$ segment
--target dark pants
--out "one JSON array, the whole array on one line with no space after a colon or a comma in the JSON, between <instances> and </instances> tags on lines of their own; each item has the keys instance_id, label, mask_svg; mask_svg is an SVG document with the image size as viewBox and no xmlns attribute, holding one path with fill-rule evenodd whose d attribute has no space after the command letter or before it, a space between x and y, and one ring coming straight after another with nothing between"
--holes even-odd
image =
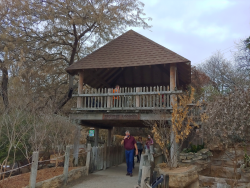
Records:
<instances>
[{"instance_id":1,"label":"dark pants","mask_svg":"<svg viewBox=\"0 0 250 188\"><path fill-rule=\"evenodd\" d=\"M137 162L140 162L141 156L143 150L142 149L138 149Z\"/></svg>"},{"instance_id":2,"label":"dark pants","mask_svg":"<svg viewBox=\"0 0 250 188\"><path fill-rule=\"evenodd\" d=\"M127 171L128 173L132 173L133 166L134 156L134 149L130 150L125 150L126 161L127 165Z\"/></svg>"}]
</instances>

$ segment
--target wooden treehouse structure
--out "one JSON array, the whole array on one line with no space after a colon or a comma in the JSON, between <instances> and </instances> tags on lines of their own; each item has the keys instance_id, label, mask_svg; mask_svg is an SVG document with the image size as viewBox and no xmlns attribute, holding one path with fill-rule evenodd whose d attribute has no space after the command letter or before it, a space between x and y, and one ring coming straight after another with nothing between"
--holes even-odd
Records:
<instances>
[{"instance_id":1,"label":"wooden treehouse structure","mask_svg":"<svg viewBox=\"0 0 250 188\"><path fill-rule=\"evenodd\" d=\"M141 35L132 30L130 30L67 68L66 71L70 74L79 76L78 94L72 96L77 97L77 105L72 110L71 119L78 120L79 124L96 128L96 136L98 136L98 129L107 129L111 130L114 127L144 127L143 120L171 119L171 97L183 91L191 81L191 62L187 59ZM117 84L120 86L119 92L114 93L113 90ZM91 89L83 89L84 84L91 86ZM165 113L157 114L153 112L158 109Z\"/></svg>"}]
</instances>

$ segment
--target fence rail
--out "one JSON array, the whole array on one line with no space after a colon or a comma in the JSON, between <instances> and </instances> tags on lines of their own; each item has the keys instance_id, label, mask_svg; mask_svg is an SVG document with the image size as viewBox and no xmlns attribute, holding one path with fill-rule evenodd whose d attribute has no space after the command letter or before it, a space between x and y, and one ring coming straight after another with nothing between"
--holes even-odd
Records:
<instances>
[{"instance_id":1,"label":"fence rail","mask_svg":"<svg viewBox=\"0 0 250 188\"><path fill-rule=\"evenodd\" d=\"M95 171L101 170L105 170L107 168L114 166L116 166L124 162L125 160L125 154L124 147L117 145L119 146L104 146L106 145L99 147L92 147L90 155L90 163L89 172L91 173Z\"/></svg>"},{"instance_id":2,"label":"fence rail","mask_svg":"<svg viewBox=\"0 0 250 188\"><path fill-rule=\"evenodd\" d=\"M182 93L182 91L169 91L169 87L163 86L159 86L155 87L148 87L120 88L118 91L111 88L85 89L82 94L76 94L72 96L78 98L77 108L72 108L72 110L136 110L140 110L163 109L171 109L170 95L173 95Z\"/></svg>"}]
</instances>

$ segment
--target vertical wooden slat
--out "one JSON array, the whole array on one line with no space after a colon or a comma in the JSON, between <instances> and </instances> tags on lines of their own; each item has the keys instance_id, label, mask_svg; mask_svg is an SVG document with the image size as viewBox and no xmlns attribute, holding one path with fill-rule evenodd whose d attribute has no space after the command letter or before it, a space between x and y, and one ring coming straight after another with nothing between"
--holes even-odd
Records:
<instances>
[{"instance_id":1,"label":"vertical wooden slat","mask_svg":"<svg viewBox=\"0 0 250 188\"><path fill-rule=\"evenodd\" d=\"M135 109L136 105L136 95L134 95L133 98L133 106ZM133 91L133 93L136 93L136 88L134 86Z\"/></svg>"},{"instance_id":2,"label":"vertical wooden slat","mask_svg":"<svg viewBox=\"0 0 250 188\"><path fill-rule=\"evenodd\" d=\"M149 104L148 95L146 95L146 107L149 107ZM146 91L148 94L148 87L146 87Z\"/></svg>"},{"instance_id":3,"label":"vertical wooden slat","mask_svg":"<svg viewBox=\"0 0 250 188\"><path fill-rule=\"evenodd\" d=\"M124 95L122 96L121 97L122 102L121 100L122 105L121 106L122 108L125 107L124 100L125 102L125 96ZM121 93L124 93L124 88L121 88Z\"/></svg>"},{"instance_id":4,"label":"vertical wooden slat","mask_svg":"<svg viewBox=\"0 0 250 188\"><path fill-rule=\"evenodd\" d=\"M170 107L169 100L170 102L170 95L168 93L167 98L167 107ZM167 86L167 91L169 91L169 86Z\"/></svg>"},{"instance_id":5,"label":"vertical wooden slat","mask_svg":"<svg viewBox=\"0 0 250 188\"><path fill-rule=\"evenodd\" d=\"M91 106L91 97L88 97L88 108L92 107ZM86 93L90 94L90 89L87 89L88 92Z\"/></svg>"},{"instance_id":6,"label":"vertical wooden slat","mask_svg":"<svg viewBox=\"0 0 250 188\"><path fill-rule=\"evenodd\" d=\"M156 94L156 107L159 107L159 95L160 94ZM155 87L158 89L156 89L157 93L159 92L159 86Z\"/></svg>"},{"instance_id":7,"label":"vertical wooden slat","mask_svg":"<svg viewBox=\"0 0 250 188\"><path fill-rule=\"evenodd\" d=\"M87 97L84 97L84 107L87 108ZM85 94L87 94L87 89L85 87Z\"/></svg>"},{"instance_id":8,"label":"vertical wooden slat","mask_svg":"<svg viewBox=\"0 0 250 188\"><path fill-rule=\"evenodd\" d=\"M167 105L166 98L166 94L164 94L163 101L163 107L166 107ZM164 85L163 90L164 91L166 91L166 87Z\"/></svg>"},{"instance_id":9,"label":"vertical wooden slat","mask_svg":"<svg viewBox=\"0 0 250 188\"><path fill-rule=\"evenodd\" d=\"M101 98L101 104L100 108L103 108L103 95ZM101 90L101 94L103 94L103 87Z\"/></svg>"},{"instance_id":10,"label":"vertical wooden slat","mask_svg":"<svg viewBox=\"0 0 250 188\"><path fill-rule=\"evenodd\" d=\"M156 101L155 100L155 95L153 95L153 102L152 107L155 107L156 102L155 104ZM156 87L153 87L153 91L155 92L156 91Z\"/></svg>"},{"instance_id":11,"label":"vertical wooden slat","mask_svg":"<svg viewBox=\"0 0 250 188\"><path fill-rule=\"evenodd\" d=\"M163 102L162 98L163 99L162 95L161 93L159 97L160 101L160 107L162 107ZM162 86L160 86L160 93L162 90Z\"/></svg>"},{"instance_id":12,"label":"vertical wooden slat","mask_svg":"<svg viewBox=\"0 0 250 188\"><path fill-rule=\"evenodd\" d=\"M107 97L105 96L104 99L104 108L107 108ZM105 88L104 91L105 94L107 93L107 88Z\"/></svg>"},{"instance_id":13,"label":"vertical wooden slat","mask_svg":"<svg viewBox=\"0 0 250 188\"><path fill-rule=\"evenodd\" d=\"M145 107L145 95L142 95L142 104L143 102L142 107ZM144 94L145 92L145 88L144 86L142 91L143 91Z\"/></svg>"},{"instance_id":14,"label":"vertical wooden slat","mask_svg":"<svg viewBox=\"0 0 250 188\"><path fill-rule=\"evenodd\" d=\"M125 102L124 100L125 104L125 107L127 107L127 96L125 96ZM125 93L127 93L127 87L125 87Z\"/></svg>"},{"instance_id":15,"label":"vertical wooden slat","mask_svg":"<svg viewBox=\"0 0 250 188\"><path fill-rule=\"evenodd\" d=\"M149 95L149 104L150 102L149 107L153 107L152 104L152 95ZM150 92L152 92L152 87L150 85Z\"/></svg>"},{"instance_id":16,"label":"vertical wooden slat","mask_svg":"<svg viewBox=\"0 0 250 188\"><path fill-rule=\"evenodd\" d=\"M142 106L142 97L143 96L139 95L139 108L143 107ZM140 87L140 92L142 92L142 87Z\"/></svg>"}]
</instances>

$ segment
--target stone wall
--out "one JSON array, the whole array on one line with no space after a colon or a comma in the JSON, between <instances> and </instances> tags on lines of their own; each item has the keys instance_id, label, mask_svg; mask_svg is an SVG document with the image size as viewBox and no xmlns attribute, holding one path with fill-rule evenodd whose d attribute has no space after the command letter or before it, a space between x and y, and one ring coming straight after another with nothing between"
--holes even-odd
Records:
<instances>
[{"instance_id":1,"label":"stone wall","mask_svg":"<svg viewBox=\"0 0 250 188\"><path fill-rule=\"evenodd\" d=\"M202 160L207 161L207 160L211 155L212 157L212 153L207 149L203 149L201 150L196 153L191 152L187 153L180 153L179 160L180 162L185 163L192 163L198 160Z\"/></svg>"},{"instance_id":2,"label":"stone wall","mask_svg":"<svg viewBox=\"0 0 250 188\"><path fill-rule=\"evenodd\" d=\"M65 179L63 173L62 175L56 176L50 179L40 182L36 183L36 188L59 188L64 186L64 183ZM69 171L68 176L68 183L73 181L83 176L86 176L87 174L87 167L85 166L83 167L82 167ZM29 188L29 186L28 186L24 188Z\"/></svg>"},{"instance_id":3,"label":"stone wall","mask_svg":"<svg viewBox=\"0 0 250 188\"><path fill-rule=\"evenodd\" d=\"M246 150L249 156L250 152L250 148L237 148L236 152L233 148L231 148L220 150L216 147L216 150L212 150L213 157L212 155L210 158L210 164L207 169L200 172L199 174L199 178L200 186L206 187L208 186L214 188L219 184L226 186L233 184L237 179L237 187L246 188L250 187L250 167L242 169L240 168L243 161L244 161L243 157L245 153Z\"/></svg>"}]
</instances>

